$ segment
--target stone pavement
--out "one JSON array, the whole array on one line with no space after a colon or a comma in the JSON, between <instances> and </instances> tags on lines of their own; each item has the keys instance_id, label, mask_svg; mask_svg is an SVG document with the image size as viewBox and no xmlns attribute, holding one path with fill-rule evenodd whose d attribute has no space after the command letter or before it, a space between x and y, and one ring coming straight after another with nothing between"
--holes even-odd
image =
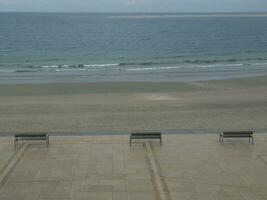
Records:
<instances>
[{"instance_id":1,"label":"stone pavement","mask_svg":"<svg viewBox=\"0 0 267 200\"><path fill-rule=\"evenodd\" d=\"M71 136L51 137L51 143L48 148L44 145L24 143L18 151L14 150L12 138L0 138L0 200L7 200L56 200L60 199L73 200L93 199L100 200L148 200L152 199L171 200L193 200L197 199L210 200L232 199L239 200L267 200L267 134L261 134L255 135L255 145L248 144L248 139L226 139L223 145L219 144L217 135L209 134L183 134L179 135L163 135L163 146L159 145L158 141L148 142L136 142L131 148L129 145L128 136Z\"/></svg>"}]
</instances>

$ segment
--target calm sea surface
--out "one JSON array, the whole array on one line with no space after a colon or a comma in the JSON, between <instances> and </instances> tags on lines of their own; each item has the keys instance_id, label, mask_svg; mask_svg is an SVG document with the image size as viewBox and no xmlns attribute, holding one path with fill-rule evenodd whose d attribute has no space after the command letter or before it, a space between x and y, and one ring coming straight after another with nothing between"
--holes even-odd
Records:
<instances>
[{"instance_id":1,"label":"calm sea surface","mask_svg":"<svg viewBox=\"0 0 267 200\"><path fill-rule=\"evenodd\" d=\"M64 13L0 13L0 84L70 82L121 81L175 81L220 79L267 74L267 14L158 14L115 14L111 13L101 14L94 14L82 13L78 14Z\"/></svg>"}]
</instances>

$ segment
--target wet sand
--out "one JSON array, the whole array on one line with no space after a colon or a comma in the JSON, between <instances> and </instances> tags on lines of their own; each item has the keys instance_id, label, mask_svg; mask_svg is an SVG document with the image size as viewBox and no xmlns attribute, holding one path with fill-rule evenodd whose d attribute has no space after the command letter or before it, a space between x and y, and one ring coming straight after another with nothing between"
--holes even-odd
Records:
<instances>
[{"instance_id":1,"label":"wet sand","mask_svg":"<svg viewBox=\"0 0 267 200\"><path fill-rule=\"evenodd\" d=\"M124 131L153 130L170 131L181 130L242 129L266 129L267 113L267 76L258 77L215 81L193 82L118 82L73 84L69 83L63 84L19 85L0 85L0 132L51 131L75 132L84 131Z\"/></svg>"}]
</instances>

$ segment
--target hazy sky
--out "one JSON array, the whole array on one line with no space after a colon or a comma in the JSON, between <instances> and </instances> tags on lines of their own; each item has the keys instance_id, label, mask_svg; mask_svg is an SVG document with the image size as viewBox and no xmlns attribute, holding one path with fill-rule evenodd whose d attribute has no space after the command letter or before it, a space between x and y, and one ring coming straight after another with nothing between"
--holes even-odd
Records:
<instances>
[{"instance_id":1,"label":"hazy sky","mask_svg":"<svg viewBox=\"0 0 267 200\"><path fill-rule=\"evenodd\" d=\"M49 11L54 12L58 11L63 12L132 12L267 12L267 0L0 0L0 11Z\"/></svg>"}]
</instances>

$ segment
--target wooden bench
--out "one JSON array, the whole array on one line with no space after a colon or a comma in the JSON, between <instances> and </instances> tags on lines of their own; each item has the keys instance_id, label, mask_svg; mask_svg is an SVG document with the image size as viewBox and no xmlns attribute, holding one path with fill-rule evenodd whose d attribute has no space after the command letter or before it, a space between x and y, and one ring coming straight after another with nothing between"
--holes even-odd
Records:
<instances>
[{"instance_id":1,"label":"wooden bench","mask_svg":"<svg viewBox=\"0 0 267 200\"><path fill-rule=\"evenodd\" d=\"M223 143L223 139L226 138L249 138L249 143L254 143L253 131L225 131L221 133L220 132L219 138L219 142L222 143Z\"/></svg>"},{"instance_id":2,"label":"wooden bench","mask_svg":"<svg viewBox=\"0 0 267 200\"><path fill-rule=\"evenodd\" d=\"M130 138L130 147L132 143L132 140L139 139L159 139L160 141L160 145L162 145L162 139L161 132L133 132L135 133L131 133Z\"/></svg>"},{"instance_id":3,"label":"wooden bench","mask_svg":"<svg viewBox=\"0 0 267 200\"><path fill-rule=\"evenodd\" d=\"M44 133L40 134L15 134L14 144L16 148L17 146L18 148L18 141L20 140L24 141L22 140L45 140L46 143L45 143L47 147L49 144L49 135Z\"/></svg>"}]
</instances>

